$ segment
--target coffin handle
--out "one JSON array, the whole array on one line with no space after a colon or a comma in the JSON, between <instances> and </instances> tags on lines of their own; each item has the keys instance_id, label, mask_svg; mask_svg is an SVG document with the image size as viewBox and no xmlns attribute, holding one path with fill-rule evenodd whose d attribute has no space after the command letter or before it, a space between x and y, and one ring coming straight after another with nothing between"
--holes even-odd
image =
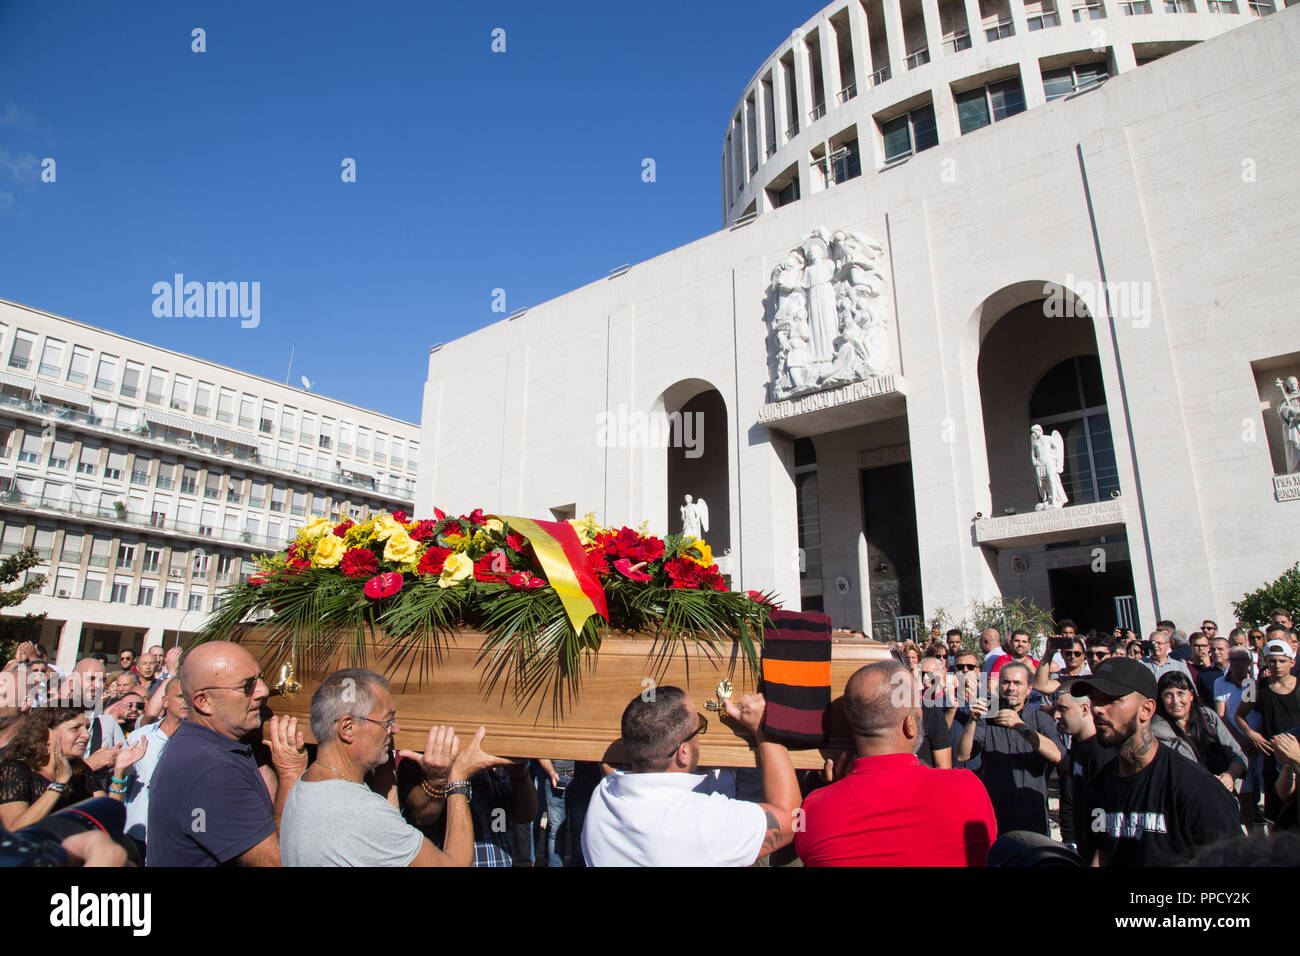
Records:
<instances>
[{"instance_id":1,"label":"coffin handle","mask_svg":"<svg viewBox=\"0 0 1300 956\"><path fill-rule=\"evenodd\" d=\"M301 689L301 685L295 678L295 670L292 662L285 662L281 667L278 681L271 688L274 692L283 697L291 697Z\"/></svg>"}]
</instances>

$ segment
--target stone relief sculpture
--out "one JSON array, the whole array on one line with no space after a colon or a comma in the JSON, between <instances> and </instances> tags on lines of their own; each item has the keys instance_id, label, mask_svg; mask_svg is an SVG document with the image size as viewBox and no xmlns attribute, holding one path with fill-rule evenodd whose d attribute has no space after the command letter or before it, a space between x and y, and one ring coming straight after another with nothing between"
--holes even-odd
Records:
<instances>
[{"instance_id":1,"label":"stone relief sculpture","mask_svg":"<svg viewBox=\"0 0 1300 956\"><path fill-rule=\"evenodd\" d=\"M692 495L688 494L684 497L684 504L680 509L683 528L683 535L701 539L708 530L709 521L707 504L703 498L693 500Z\"/></svg>"},{"instance_id":2,"label":"stone relief sculpture","mask_svg":"<svg viewBox=\"0 0 1300 956\"><path fill-rule=\"evenodd\" d=\"M1282 390L1283 400L1278 409L1278 414L1282 424L1285 453L1285 465L1287 473L1295 473L1300 471L1300 380L1295 376L1288 376L1284 383L1280 378L1276 380L1276 385Z\"/></svg>"},{"instance_id":3,"label":"stone relief sculpture","mask_svg":"<svg viewBox=\"0 0 1300 956\"><path fill-rule=\"evenodd\" d=\"M1065 456L1064 443L1059 431L1054 430L1047 436L1040 424L1031 427L1031 460L1037 479L1039 502L1034 510L1058 509L1063 508L1068 500L1060 478L1064 468Z\"/></svg>"},{"instance_id":4,"label":"stone relief sculpture","mask_svg":"<svg viewBox=\"0 0 1300 956\"><path fill-rule=\"evenodd\" d=\"M774 268L768 291L774 305L770 327L774 361L772 395L774 400L892 372L895 366L886 300L887 280L881 269L882 244L861 234L841 231L832 234L821 226L813 231Z\"/></svg>"}]
</instances>

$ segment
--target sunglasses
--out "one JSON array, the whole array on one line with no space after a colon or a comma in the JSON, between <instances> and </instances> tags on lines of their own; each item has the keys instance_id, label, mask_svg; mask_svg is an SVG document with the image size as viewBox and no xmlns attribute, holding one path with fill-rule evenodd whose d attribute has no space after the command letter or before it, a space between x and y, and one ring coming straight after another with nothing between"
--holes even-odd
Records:
<instances>
[{"instance_id":1,"label":"sunglasses","mask_svg":"<svg viewBox=\"0 0 1300 956\"><path fill-rule=\"evenodd\" d=\"M1085 653L1081 651L1063 651L1062 653L1064 657L1081 657L1085 656Z\"/></svg>"},{"instance_id":2,"label":"sunglasses","mask_svg":"<svg viewBox=\"0 0 1300 956\"><path fill-rule=\"evenodd\" d=\"M959 672L975 671L980 669L978 665L970 664L965 665L956 665L954 669Z\"/></svg>"},{"instance_id":3,"label":"sunglasses","mask_svg":"<svg viewBox=\"0 0 1300 956\"><path fill-rule=\"evenodd\" d=\"M696 716L698 716L699 724L696 730L689 735L676 746L667 756L671 758L688 742L695 737L706 733L708 726L707 718L701 713Z\"/></svg>"},{"instance_id":4,"label":"sunglasses","mask_svg":"<svg viewBox=\"0 0 1300 956\"><path fill-rule=\"evenodd\" d=\"M234 686L213 686L198 689L195 693L216 689L229 690L241 690L245 697L252 697L256 690L257 686L262 680L262 675L259 673Z\"/></svg>"}]
</instances>

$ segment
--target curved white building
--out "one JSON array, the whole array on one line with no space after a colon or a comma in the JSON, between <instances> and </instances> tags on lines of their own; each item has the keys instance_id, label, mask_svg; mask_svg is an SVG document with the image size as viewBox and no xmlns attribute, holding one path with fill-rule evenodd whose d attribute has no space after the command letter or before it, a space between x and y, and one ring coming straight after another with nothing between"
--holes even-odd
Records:
<instances>
[{"instance_id":1,"label":"curved white building","mask_svg":"<svg viewBox=\"0 0 1300 956\"><path fill-rule=\"evenodd\" d=\"M1232 624L1232 602L1292 565L1300 532L1300 382L1300 324L1293 305L1300 248L1300 11L1190 0L1104 1L1073 9L964 0L833 3L797 31L750 80L730 121L723 155L724 229L435 349L425 390L417 509L486 507L510 514L595 514L603 521L679 531L684 495L705 498L712 522L706 537L735 587L777 590L788 606L823 607L837 623L890 637L943 610L959 619L973 601L1025 597L1085 626L1150 628L1159 618ZM1033 425L1060 436L1062 508L1042 509L1029 436ZM463 368L497 367L502 388L466 388Z\"/></svg>"},{"instance_id":2,"label":"curved white building","mask_svg":"<svg viewBox=\"0 0 1300 956\"><path fill-rule=\"evenodd\" d=\"M762 213L869 172L887 169L921 151L976 131L1015 114L1083 91L1159 58L1274 12L1274 0L923 0L844 0L831 4L793 32L746 84L725 131L722 158L723 224L728 225L745 216Z\"/></svg>"}]
</instances>

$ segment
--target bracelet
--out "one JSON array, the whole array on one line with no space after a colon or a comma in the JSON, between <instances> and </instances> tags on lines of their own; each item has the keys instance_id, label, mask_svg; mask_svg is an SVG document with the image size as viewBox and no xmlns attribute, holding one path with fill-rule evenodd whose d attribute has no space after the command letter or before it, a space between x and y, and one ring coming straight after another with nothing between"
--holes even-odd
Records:
<instances>
[{"instance_id":1,"label":"bracelet","mask_svg":"<svg viewBox=\"0 0 1300 956\"><path fill-rule=\"evenodd\" d=\"M446 791L448 795L462 795L468 798L471 796L472 786L469 781L462 781L450 785Z\"/></svg>"},{"instance_id":2,"label":"bracelet","mask_svg":"<svg viewBox=\"0 0 1300 956\"><path fill-rule=\"evenodd\" d=\"M425 793L435 799L445 799L446 795L457 793L468 795L471 789L471 781L465 780L451 782L445 787L431 787L427 781L422 781L421 786Z\"/></svg>"},{"instance_id":3,"label":"bracelet","mask_svg":"<svg viewBox=\"0 0 1300 956\"><path fill-rule=\"evenodd\" d=\"M58 793L62 793L66 791L68 787L68 783L51 782L47 786L47 791L52 791Z\"/></svg>"},{"instance_id":4,"label":"bracelet","mask_svg":"<svg viewBox=\"0 0 1300 956\"><path fill-rule=\"evenodd\" d=\"M126 785L128 782L128 778L120 778L115 775L111 777L111 783L115 784Z\"/></svg>"},{"instance_id":5,"label":"bracelet","mask_svg":"<svg viewBox=\"0 0 1300 956\"><path fill-rule=\"evenodd\" d=\"M108 790L109 794L125 795L127 792L127 788L125 784L121 785L120 788L115 784L111 784Z\"/></svg>"}]
</instances>

